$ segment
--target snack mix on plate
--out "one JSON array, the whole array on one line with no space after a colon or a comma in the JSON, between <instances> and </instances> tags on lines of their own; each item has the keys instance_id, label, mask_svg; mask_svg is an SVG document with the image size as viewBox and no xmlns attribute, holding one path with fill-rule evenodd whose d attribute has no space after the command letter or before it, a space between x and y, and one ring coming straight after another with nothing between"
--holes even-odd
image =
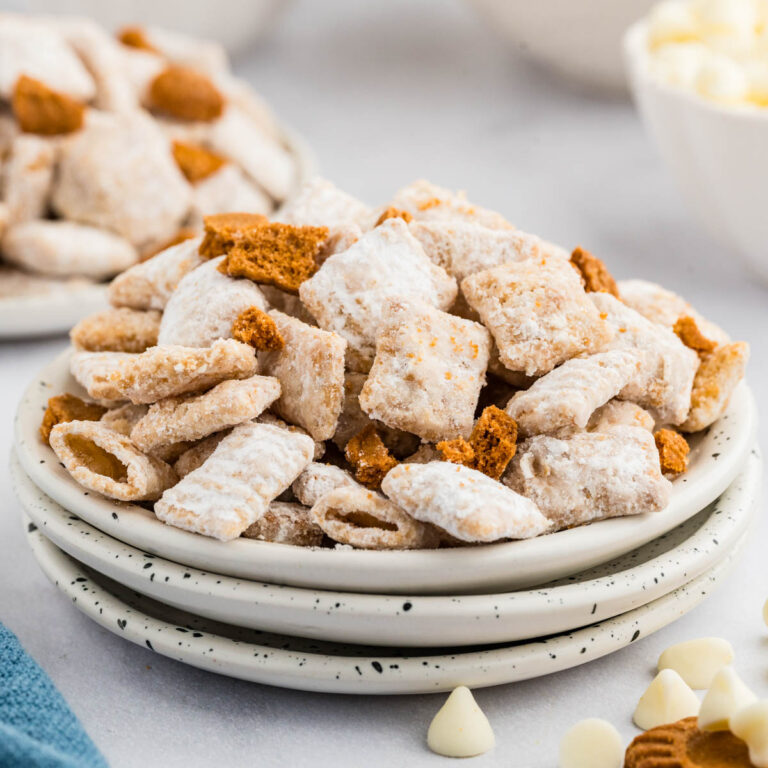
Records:
<instances>
[{"instance_id":1,"label":"snack mix on plate","mask_svg":"<svg viewBox=\"0 0 768 768\"><path fill-rule=\"evenodd\" d=\"M676 88L684 89L705 99L723 105L760 109L768 106L768 0L665 0L653 8L647 19L647 41L650 73L659 81Z\"/></svg>"},{"instance_id":2,"label":"snack mix on plate","mask_svg":"<svg viewBox=\"0 0 768 768\"><path fill-rule=\"evenodd\" d=\"M109 279L134 264L202 231L202 215L238 210L270 215L298 184L296 159L284 142L271 111L246 84L232 76L225 52L217 44L154 28L129 28L114 37L91 21L74 17L32 16L0 12L0 298L51 293Z\"/></svg>"},{"instance_id":3,"label":"snack mix on plate","mask_svg":"<svg viewBox=\"0 0 768 768\"><path fill-rule=\"evenodd\" d=\"M72 331L71 373L92 402L67 393L52 398L40 431L70 474L85 487L116 499L151 504L160 521L225 541L242 536L302 546L341 545L371 549L433 548L528 538L610 517L656 512L669 503L673 479L687 471L690 433L707 428L723 414L746 366L748 345L734 342L680 297L645 281L615 281L600 258L579 247L572 254L515 228L499 214L470 203L465 197L420 180L374 210L321 179L312 179L274 222L257 213L217 213L206 217L202 235L173 245L115 277L109 291L114 308L82 320Z\"/></svg>"}]
</instances>

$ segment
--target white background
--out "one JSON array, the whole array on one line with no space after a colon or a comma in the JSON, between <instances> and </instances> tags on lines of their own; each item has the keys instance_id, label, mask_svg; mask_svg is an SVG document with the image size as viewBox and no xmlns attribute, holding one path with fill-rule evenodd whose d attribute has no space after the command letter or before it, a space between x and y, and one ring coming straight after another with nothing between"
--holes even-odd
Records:
<instances>
[{"instance_id":1,"label":"white background","mask_svg":"<svg viewBox=\"0 0 768 768\"><path fill-rule=\"evenodd\" d=\"M473 201L500 210L519 226L567 246L582 244L606 260L617 277L639 276L659 281L682 293L710 317L753 345L749 377L759 399L768 381L765 353L766 290L742 270L735 256L706 239L691 220L630 104L578 94L519 60L478 21L470 9L456 2L391 0L377 4L304 0L291 9L268 44L238 65L241 72L314 147L322 172L343 188L373 204L385 201L398 187L418 177L468 190ZM51 676L113 766L371 766L448 764L425 748L426 729L443 696L366 698L299 693L240 682L189 668L123 641L85 619L42 576L26 546L19 521L20 509L11 492L7 468L14 407L26 383L66 342L63 338L0 346L0 498L0 616ZM616 724L628 741L635 734L630 715L649 678L659 652L673 642L713 633L729 638L737 649L737 668L759 694L768 696L768 634L760 616L768 590L765 548L766 525L762 523L740 563L711 599L672 626L608 658L541 680L477 691L476 696L498 735L494 752L470 762L471 766L555 766L559 736L581 716L603 716Z\"/></svg>"}]
</instances>

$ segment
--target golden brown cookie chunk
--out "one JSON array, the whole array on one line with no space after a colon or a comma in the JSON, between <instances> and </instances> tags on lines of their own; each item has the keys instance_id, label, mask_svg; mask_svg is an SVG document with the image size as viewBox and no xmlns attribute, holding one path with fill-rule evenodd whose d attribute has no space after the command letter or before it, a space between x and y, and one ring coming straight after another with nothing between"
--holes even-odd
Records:
<instances>
[{"instance_id":1,"label":"golden brown cookie chunk","mask_svg":"<svg viewBox=\"0 0 768 768\"><path fill-rule=\"evenodd\" d=\"M177 164L184 175L191 184L203 180L217 171L227 162L226 158L219 154L213 152L200 145L178 141L174 141L172 145L172 152Z\"/></svg>"},{"instance_id":2,"label":"golden brown cookie chunk","mask_svg":"<svg viewBox=\"0 0 768 768\"><path fill-rule=\"evenodd\" d=\"M23 132L44 135L54 135L70 133L79 130L83 123L84 105L66 94L52 90L43 83L22 74L16 82L12 98L12 110Z\"/></svg>"},{"instance_id":3,"label":"golden brown cookie chunk","mask_svg":"<svg viewBox=\"0 0 768 768\"><path fill-rule=\"evenodd\" d=\"M619 294L617 285L604 263L592 254L578 246L572 253L570 259L571 264L581 273L586 292L604 292L609 293L618 298Z\"/></svg>"},{"instance_id":4,"label":"golden brown cookie chunk","mask_svg":"<svg viewBox=\"0 0 768 768\"><path fill-rule=\"evenodd\" d=\"M356 480L372 489L377 489L381 484L383 478L398 462L390 453L382 441L374 425L370 424L348 442L345 451L345 457L354 468Z\"/></svg>"},{"instance_id":5,"label":"golden brown cookie chunk","mask_svg":"<svg viewBox=\"0 0 768 768\"><path fill-rule=\"evenodd\" d=\"M375 226L378 226L388 219L395 218L401 218L407 223L411 222L413 218L412 214L405 210L401 210L391 206L388 206L381 214L377 220Z\"/></svg>"},{"instance_id":6,"label":"golden brown cookie chunk","mask_svg":"<svg viewBox=\"0 0 768 768\"><path fill-rule=\"evenodd\" d=\"M698 730L696 717L690 717L668 725L660 726L636 737L628 747L625 756L624 768L751 768L747 744L728 731L707 732Z\"/></svg>"},{"instance_id":7,"label":"golden brown cookie chunk","mask_svg":"<svg viewBox=\"0 0 768 768\"><path fill-rule=\"evenodd\" d=\"M219 270L232 277L244 277L258 283L265 283L297 295L300 284L310 278L318 269L316 258L328 236L328 228L305 226L298 227L275 222L253 229L230 250Z\"/></svg>"},{"instance_id":8,"label":"golden brown cookie chunk","mask_svg":"<svg viewBox=\"0 0 768 768\"><path fill-rule=\"evenodd\" d=\"M265 225L268 221L266 217L260 214L234 212L215 214L204 217L204 226L205 232L203 240L199 248L199 254L205 258L213 258L226 253L241 239L254 229Z\"/></svg>"},{"instance_id":9,"label":"golden brown cookie chunk","mask_svg":"<svg viewBox=\"0 0 768 768\"><path fill-rule=\"evenodd\" d=\"M658 450L661 469L663 473L680 474L686 471L688 464L688 456L690 448L685 438L680 434L670 429L663 428L654 433L655 444Z\"/></svg>"},{"instance_id":10,"label":"golden brown cookie chunk","mask_svg":"<svg viewBox=\"0 0 768 768\"><path fill-rule=\"evenodd\" d=\"M715 350L717 344L703 335L699 329L695 319L690 316L681 316L675 323L673 329L677 335L686 346L700 353L709 353Z\"/></svg>"},{"instance_id":11,"label":"golden brown cookie chunk","mask_svg":"<svg viewBox=\"0 0 768 768\"><path fill-rule=\"evenodd\" d=\"M197 232L193 228L181 227L174 236L158 245L152 246L140 254L140 261L146 261L164 251L187 240L191 239L197 236Z\"/></svg>"},{"instance_id":12,"label":"golden brown cookie chunk","mask_svg":"<svg viewBox=\"0 0 768 768\"><path fill-rule=\"evenodd\" d=\"M143 28L138 26L125 26L117 34L117 39L124 45L145 51L157 53L157 49L150 43Z\"/></svg>"},{"instance_id":13,"label":"golden brown cookie chunk","mask_svg":"<svg viewBox=\"0 0 768 768\"><path fill-rule=\"evenodd\" d=\"M197 121L211 121L221 116L224 106L224 97L208 77L193 69L176 65L170 65L154 78L149 87L147 98L147 105L152 111L162 113L182 120Z\"/></svg>"},{"instance_id":14,"label":"golden brown cookie chunk","mask_svg":"<svg viewBox=\"0 0 768 768\"><path fill-rule=\"evenodd\" d=\"M252 306L239 314L232 325L232 337L236 340L248 344L261 352L269 350L276 351L283 349L285 342L275 322L268 314L257 307Z\"/></svg>"},{"instance_id":15,"label":"golden brown cookie chunk","mask_svg":"<svg viewBox=\"0 0 768 768\"><path fill-rule=\"evenodd\" d=\"M441 453L444 460L452 463L461 464L468 466L472 466L475 458L475 451L471 444L463 438L459 438L451 440L437 442L436 449Z\"/></svg>"},{"instance_id":16,"label":"golden brown cookie chunk","mask_svg":"<svg viewBox=\"0 0 768 768\"><path fill-rule=\"evenodd\" d=\"M89 403L69 393L51 397L48 401L48 406L44 414L40 429L40 434L43 441L48 444L51 431L56 424L72 421L98 421L108 409L94 403Z\"/></svg>"}]
</instances>

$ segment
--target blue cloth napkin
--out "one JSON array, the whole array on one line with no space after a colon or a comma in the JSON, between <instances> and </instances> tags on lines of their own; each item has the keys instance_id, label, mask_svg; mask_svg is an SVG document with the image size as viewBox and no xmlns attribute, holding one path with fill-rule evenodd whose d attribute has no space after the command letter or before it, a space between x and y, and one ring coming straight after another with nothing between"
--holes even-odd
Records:
<instances>
[{"instance_id":1,"label":"blue cloth napkin","mask_svg":"<svg viewBox=\"0 0 768 768\"><path fill-rule=\"evenodd\" d=\"M0 623L0 768L106 768L107 764L61 695L43 670L26 654L14 634Z\"/></svg>"}]
</instances>

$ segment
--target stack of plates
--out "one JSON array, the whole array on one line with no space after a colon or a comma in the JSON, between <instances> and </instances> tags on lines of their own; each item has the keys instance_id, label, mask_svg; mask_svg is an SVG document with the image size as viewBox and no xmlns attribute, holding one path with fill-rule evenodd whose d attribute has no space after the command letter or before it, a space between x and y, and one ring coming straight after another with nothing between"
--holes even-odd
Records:
<instances>
[{"instance_id":1,"label":"stack of plates","mask_svg":"<svg viewBox=\"0 0 768 768\"><path fill-rule=\"evenodd\" d=\"M754 447L755 409L749 390L742 384L726 416L693 443L690 471L676 481L671 504L661 513L605 521L527 541L432 551L374 552L345 549L307 549L243 539L224 543L166 526L141 506L110 501L77 486L37 435L41 413L50 394L77 390L60 358L28 390L18 412L12 473L33 552L47 576L91 619L126 639L193 666L249 680L299 689L354 693L414 693L449 689L458 684L485 686L521 680L562 670L613 652L667 625L704 600L738 556L751 522L761 476L761 461Z\"/></svg>"}]
</instances>

